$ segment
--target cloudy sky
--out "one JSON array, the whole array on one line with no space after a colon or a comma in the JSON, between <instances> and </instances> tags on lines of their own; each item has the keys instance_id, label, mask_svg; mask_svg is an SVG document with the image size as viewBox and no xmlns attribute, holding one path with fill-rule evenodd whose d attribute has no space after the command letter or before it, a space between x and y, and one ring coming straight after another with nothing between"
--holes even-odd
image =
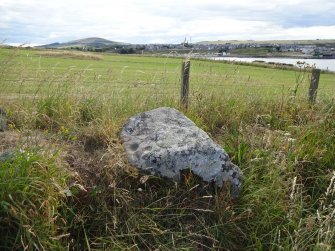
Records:
<instances>
[{"instance_id":1,"label":"cloudy sky","mask_svg":"<svg viewBox=\"0 0 335 251\"><path fill-rule=\"evenodd\" d=\"M181 43L186 36L194 42L208 40L230 40L234 39L243 40L251 39L256 40L289 39L335 39L335 0L329 0L191 0L76 0L0 0L0 42L13 43L42 44L56 42L65 42L71 40L95 36L117 41L136 43Z\"/></svg>"}]
</instances>

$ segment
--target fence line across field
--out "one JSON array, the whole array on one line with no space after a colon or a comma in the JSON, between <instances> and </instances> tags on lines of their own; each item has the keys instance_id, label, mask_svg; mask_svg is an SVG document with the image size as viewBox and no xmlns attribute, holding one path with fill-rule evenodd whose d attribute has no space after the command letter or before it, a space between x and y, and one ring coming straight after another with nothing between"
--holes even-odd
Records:
<instances>
[{"instance_id":1,"label":"fence line across field","mask_svg":"<svg viewBox=\"0 0 335 251\"><path fill-rule=\"evenodd\" d=\"M155 82L157 83L151 82L138 82L129 80L126 82L121 83L116 80L110 81L95 81L92 80L88 81L81 81L81 83L86 84L112 84L111 87L124 87L128 85L136 85L146 87L152 87L152 85L159 86L164 88L173 86L174 88L178 89L181 87L176 83L163 83ZM286 84L272 84L252 83L248 82L234 83L230 83L226 84L222 83L214 83L216 84L208 83L202 83L198 81L195 87L206 87L210 86L217 87L257 87L261 88L265 87L286 88L294 88L294 82L290 85ZM35 82L41 82L41 79L14 79L16 80L8 79L4 79L0 81L21 84L22 82L26 83ZM62 83L62 81L58 81L49 81L45 83L47 85L51 83L57 84ZM70 82L72 81L67 81ZM1 87L1 82L0 85Z\"/></svg>"},{"instance_id":2,"label":"fence line across field","mask_svg":"<svg viewBox=\"0 0 335 251\"><path fill-rule=\"evenodd\" d=\"M123 80L117 79L110 81L105 81L97 79L89 80L82 79L78 82L85 84L93 84L106 85L111 88L122 88L120 89L129 88L148 89L152 88L156 89L163 88L166 90L178 90L178 86L176 82L172 83L164 83L164 79L158 79L156 81L134 80L127 80L127 82L117 83ZM190 71L191 65L190 60L182 61L181 72L180 100L181 104L187 109L189 103L190 81ZM271 87L269 88L288 89L293 88L293 84L291 87L283 84L273 85L268 85L245 82L232 83L228 84L218 83L213 84L207 83L202 84L198 82L196 87L200 89L204 87L216 87L214 88L226 87L235 89L241 87L256 88L260 88ZM315 103L319 86L319 82L321 71L320 69L312 69L310 85L308 91L308 102L312 105ZM25 83L37 82L38 86L42 86L44 79L38 78L30 78L24 79L2 79L0 83L1 88L1 82L3 82L5 86L11 83L16 83L20 85L20 88L24 88ZM76 81L68 81L52 79L51 81L45 81L45 85L56 84L76 83ZM320 88L324 91L329 88Z\"/></svg>"}]
</instances>

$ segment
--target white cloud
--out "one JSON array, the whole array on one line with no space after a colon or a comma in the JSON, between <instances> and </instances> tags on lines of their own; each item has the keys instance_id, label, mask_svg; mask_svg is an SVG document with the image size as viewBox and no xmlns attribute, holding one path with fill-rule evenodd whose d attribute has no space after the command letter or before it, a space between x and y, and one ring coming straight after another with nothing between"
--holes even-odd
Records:
<instances>
[{"instance_id":1,"label":"white cloud","mask_svg":"<svg viewBox=\"0 0 335 251\"><path fill-rule=\"evenodd\" d=\"M333 38L335 22L335 2L331 0L292 0L288 1L280 0L265 1L257 0L230 0L226 1L218 0L169 0L125 0L119 1L97 0L93 1L81 0L54 1L36 0L16 0L15 2L7 0L0 0L0 39L7 39L13 42L28 42L45 43L59 41L64 41L91 36L98 36L113 40L137 43L143 43L156 41L163 42L181 42L185 36L192 36L192 41L227 39L254 39Z\"/></svg>"}]
</instances>

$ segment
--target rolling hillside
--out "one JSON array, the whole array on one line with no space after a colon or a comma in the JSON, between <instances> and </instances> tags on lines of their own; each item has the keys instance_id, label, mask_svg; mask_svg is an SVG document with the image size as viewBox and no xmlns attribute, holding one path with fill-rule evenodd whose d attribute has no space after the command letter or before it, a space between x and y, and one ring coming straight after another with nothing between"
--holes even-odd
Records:
<instances>
[{"instance_id":1,"label":"rolling hillside","mask_svg":"<svg viewBox=\"0 0 335 251\"><path fill-rule=\"evenodd\" d=\"M63 43L53 43L45 45L39 46L37 47L42 48L51 48L62 49L72 47L89 47L99 49L112 46L121 45L127 45L126 43L111 41L106 39L95 37L89 37L91 38L87 38L76 40L71 41Z\"/></svg>"}]
</instances>

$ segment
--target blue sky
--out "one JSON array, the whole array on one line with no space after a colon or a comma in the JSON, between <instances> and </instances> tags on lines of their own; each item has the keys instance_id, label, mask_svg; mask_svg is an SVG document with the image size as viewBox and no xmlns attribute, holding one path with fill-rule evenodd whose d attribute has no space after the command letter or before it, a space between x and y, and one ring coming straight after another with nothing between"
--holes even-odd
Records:
<instances>
[{"instance_id":1,"label":"blue sky","mask_svg":"<svg viewBox=\"0 0 335 251\"><path fill-rule=\"evenodd\" d=\"M65 0L52 1L42 0L0 0L0 42L15 44L28 44L32 45L56 42L64 42L77 39L96 36L116 41L135 43L181 43L185 37L191 38L193 42L208 40L245 40L249 39L258 40L287 39L335 39L335 0L273 0L269 1L259 0L169 0L121 0L117 1L101 0Z\"/></svg>"}]
</instances>

